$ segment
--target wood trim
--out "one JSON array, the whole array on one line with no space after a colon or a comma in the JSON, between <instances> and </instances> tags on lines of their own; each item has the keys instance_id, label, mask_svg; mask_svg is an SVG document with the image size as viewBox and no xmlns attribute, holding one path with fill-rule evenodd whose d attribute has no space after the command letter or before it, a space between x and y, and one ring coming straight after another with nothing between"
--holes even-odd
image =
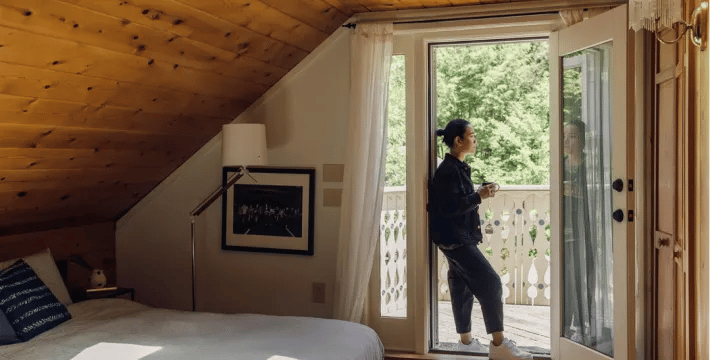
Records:
<instances>
[{"instance_id":1,"label":"wood trim","mask_svg":"<svg viewBox=\"0 0 710 360\"><path fill-rule=\"evenodd\" d=\"M708 146L710 129L708 129L709 91L708 73L709 67L708 51L700 51L696 46L688 45L688 118L689 122L688 133L689 144L688 149L688 162L690 170L688 175L689 199L688 208L690 212L688 255L690 284L689 289L689 314L688 331L689 349L688 356L692 359L710 359L710 352L708 345L710 338L709 322L710 294L708 263L710 258L709 239L710 220L708 216L710 173L707 160L710 156L710 150ZM690 11L700 4L700 0L690 1Z\"/></svg>"},{"instance_id":2,"label":"wood trim","mask_svg":"<svg viewBox=\"0 0 710 360\"><path fill-rule=\"evenodd\" d=\"M430 353L424 354L418 354L406 352L394 351L385 351L385 360L489 360L488 356L480 356L456 354ZM534 356L534 359L539 360L549 360L551 357L543 356Z\"/></svg>"},{"instance_id":3,"label":"wood trim","mask_svg":"<svg viewBox=\"0 0 710 360\"><path fill-rule=\"evenodd\" d=\"M481 360L488 359L488 357L465 355L437 354L438 353L418 354L410 353L406 352L390 351L385 351L385 360L406 360L410 359L415 360Z\"/></svg>"},{"instance_id":4,"label":"wood trim","mask_svg":"<svg viewBox=\"0 0 710 360\"><path fill-rule=\"evenodd\" d=\"M698 83L707 83L700 80L696 62L698 58L699 49L688 41L687 49L683 64L685 68L685 99L684 104L686 117L684 133L687 143L684 149L685 166L686 170L684 182L686 191L684 195L685 201L684 211L687 219L685 227L687 242L683 251L683 269L686 273L686 287L684 296L686 303L684 316L686 320L685 325L685 353L686 359L700 359L704 356L698 357L699 347L699 337L697 331L698 317L696 288L699 280L695 264L701 238L697 235L698 224L702 222L697 211L701 190L694 184L701 169L698 168L697 151L700 140L698 136L699 120L699 101L694 101L699 98L702 90L697 90ZM687 5L685 10L688 20L690 14L701 2L696 0Z\"/></svg>"}]
</instances>

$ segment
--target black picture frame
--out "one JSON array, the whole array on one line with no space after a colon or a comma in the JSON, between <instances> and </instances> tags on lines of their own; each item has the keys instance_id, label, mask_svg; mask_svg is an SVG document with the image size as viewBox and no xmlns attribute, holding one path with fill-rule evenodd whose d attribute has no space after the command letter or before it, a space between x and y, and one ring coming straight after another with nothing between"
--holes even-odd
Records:
<instances>
[{"instance_id":1,"label":"black picture frame","mask_svg":"<svg viewBox=\"0 0 710 360\"><path fill-rule=\"evenodd\" d=\"M254 167L248 167L249 174L240 179L222 195L222 249L226 250L304 255L313 256L314 250L315 168L293 167ZM229 179L234 173L239 171L239 167L224 167L222 183L225 187Z\"/></svg>"}]
</instances>

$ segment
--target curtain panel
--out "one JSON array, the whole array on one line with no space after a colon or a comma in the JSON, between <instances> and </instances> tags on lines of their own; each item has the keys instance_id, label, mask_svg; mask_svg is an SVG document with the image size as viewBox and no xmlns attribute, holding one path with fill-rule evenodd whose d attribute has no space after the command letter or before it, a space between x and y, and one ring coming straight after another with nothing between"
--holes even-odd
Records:
<instances>
[{"instance_id":1,"label":"curtain panel","mask_svg":"<svg viewBox=\"0 0 710 360\"><path fill-rule=\"evenodd\" d=\"M385 172L384 165L386 142L386 108L388 97L388 86L392 49L393 23L362 23L357 25L351 36L350 65L351 71L350 106L345 165L337 259L334 313L334 318L361 323L379 232Z\"/></svg>"},{"instance_id":2,"label":"curtain panel","mask_svg":"<svg viewBox=\"0 0 710 360\"><path fill-rule=\"evenodd\" d=\"M629 27L634 30L646 29L650 31L655 31L662 28L672 28L672 24L682 20L682 4L683 0L629 0Z\"/></svg>"}]
</instances>

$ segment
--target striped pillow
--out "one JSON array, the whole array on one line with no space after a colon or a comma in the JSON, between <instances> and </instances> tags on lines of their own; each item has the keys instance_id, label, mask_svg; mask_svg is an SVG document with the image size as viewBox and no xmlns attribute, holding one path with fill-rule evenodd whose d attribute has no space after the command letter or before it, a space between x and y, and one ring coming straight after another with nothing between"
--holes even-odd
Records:
<instances>
[{"instance_id":1,"label":"striped pillow","mask_svg":"<svg viewBox=\"0 0 710 360\"><path fill-rule=\"evenodd\" d=\"M0 272L0 309L4 314L20 340L26 341L72 318L66 307L60 303L48 288L38 277L29 265L21 259L8 268Z\"/></svg>"}]
</instances>

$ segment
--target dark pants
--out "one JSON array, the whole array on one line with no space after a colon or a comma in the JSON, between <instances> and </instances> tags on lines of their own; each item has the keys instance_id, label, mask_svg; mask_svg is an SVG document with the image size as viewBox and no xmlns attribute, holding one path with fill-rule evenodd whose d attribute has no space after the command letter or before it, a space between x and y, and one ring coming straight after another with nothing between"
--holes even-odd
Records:
<instances>
[{"instance_id":1,"label":"dark pants","mask_svg":"<svg viewBox=\"0 0 710 360\"><path fill-rule=\"evenodd\" d=\"M449 265L448 279L452 303L453 314L458 334L471 332L471 316L473 304L473 295L477 298L481 306L482 312L487 333L489 334L503 330L502 284L499 276L492 267L476 245L464 245L451 250L441 249L447 260Z\"/></svg>"}]
</instances>

